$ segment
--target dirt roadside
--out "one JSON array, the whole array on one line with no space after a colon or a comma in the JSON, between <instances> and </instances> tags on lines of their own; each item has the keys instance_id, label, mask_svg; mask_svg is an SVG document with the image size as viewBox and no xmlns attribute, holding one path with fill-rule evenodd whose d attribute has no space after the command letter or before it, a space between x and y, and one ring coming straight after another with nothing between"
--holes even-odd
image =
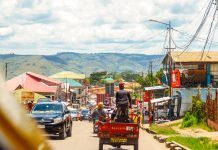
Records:
<instances>
[{"instance_id":1,"label":"dirt roadside","mask_svg":"<svg viewBox=\"0 0 218 150\"><path fill-rule=\"evenodd\" d=\"M173 129L178 133L184 136L200 137L207 137L213 140L214 140L218 141L218 131L209 132L200 128L187 128L181 129L179 125L178 124L182 122L182 119L178 120L174 120L176 121L167 122L162 124L158 124L161 126L165 126L167 125L172 127L172 129Z\"/></svg>"}]
</instances>

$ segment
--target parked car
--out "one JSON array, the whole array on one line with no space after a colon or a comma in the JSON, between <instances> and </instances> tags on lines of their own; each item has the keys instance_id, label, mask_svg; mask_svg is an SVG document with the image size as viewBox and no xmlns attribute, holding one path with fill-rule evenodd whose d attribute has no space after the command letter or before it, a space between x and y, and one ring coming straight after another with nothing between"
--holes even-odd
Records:
<instances>
[{"instance_id":1,"label":"parked car","mask_svg":"<svg viewBox=\"0 0 218 150\"><path fill-rule=\"evenodd\" d=\"M81 112L81 119L84 120L88 120L89 118L90 113L89 109L82 109Z\"/></svg>"},{"instance_id":2,"label":"parked car","mask_svg":"<svg viewBox=\"0 0 218 150\"><path fill-rule=\"evenodd\" d=\"M33 108L31 112L31 117L33 117L36 121L38 125L38 128L44 129L47 133L52 134L58 134L60 139L65 139L66 136L70 137L72 134L72 119L70 113L70 112L65 104L60 102L40 102L42 103L37 103Z\"/></svg>"},{"instance_id":3,"label":"parked car","mask_svg":"<svg viewBox=\"0 0 218 150\"><path fill-rule=\"evenodd\" d=\"M78 110L76 109L69 109L71 114L72 120L73 120L77 121L78 119Z\"/></svg>"}]
</instances>

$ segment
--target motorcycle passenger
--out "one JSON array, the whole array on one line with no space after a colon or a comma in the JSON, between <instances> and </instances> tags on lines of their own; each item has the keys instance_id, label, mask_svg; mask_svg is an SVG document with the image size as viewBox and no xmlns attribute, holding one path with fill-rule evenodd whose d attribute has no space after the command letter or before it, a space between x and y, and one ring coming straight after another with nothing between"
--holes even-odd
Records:
<instances>
[{"instance_id":1,"label":"motorcycle passenger","mask_svg":"<svg viewBox=\"0 0 218 150\"><path fill-rule=\"evenodd\" d=\"M92 113L93 123L95 123L95 120L105 121L106 119L106 114L103 110L104 105L102 105L104 104L100 102L98 105L96 110Z\"/></svg>"},{"instance_id":2,"label":"motorcycle passenger","mask_svg":"<svg viewBox=\"0 0 218 150\"><path fill-rule=\"evenodd\" d=\"M128 108L131 108L131 98L130 93L124 90L124 83L120 82L122 83L119 83L119 90L116 94L116 102L117 112L116 119L117 117L117 122L129 122Z\"/></svg>"}]
</instances>

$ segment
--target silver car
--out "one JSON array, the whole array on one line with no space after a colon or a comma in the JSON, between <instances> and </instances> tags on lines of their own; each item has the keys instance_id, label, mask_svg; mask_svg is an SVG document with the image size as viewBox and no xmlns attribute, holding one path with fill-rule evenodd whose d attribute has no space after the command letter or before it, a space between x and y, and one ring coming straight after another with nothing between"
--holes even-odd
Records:
<instances>
[{"instance_id":1,"label":"silver car","mask_svg":"<svg viewBox=\"0 0 218 150\"><path fill-rule=\"evenodd\" d=\"M74 120L77 121L78 119L78 110L76 109L70 109L70 113L73 121Z\"/></svg>"}]
</instances>

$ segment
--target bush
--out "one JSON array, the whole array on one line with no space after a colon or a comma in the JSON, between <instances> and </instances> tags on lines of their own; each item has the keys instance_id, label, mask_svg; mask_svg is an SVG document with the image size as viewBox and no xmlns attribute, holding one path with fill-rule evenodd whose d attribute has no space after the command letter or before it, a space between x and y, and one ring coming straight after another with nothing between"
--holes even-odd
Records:
<instances>
[{"instance_id":1,"label":"bush","mask_svg":"<svg viewBox=\"0 0 218 150\"><path fill-rule=\"evenodd\" d=\"M198 123L198 121L196 117L188 112L187 112L184 117L183 120L181 128L182 126L182 128L189 127L190 127Z\"/></svg>"}]
</instances>

